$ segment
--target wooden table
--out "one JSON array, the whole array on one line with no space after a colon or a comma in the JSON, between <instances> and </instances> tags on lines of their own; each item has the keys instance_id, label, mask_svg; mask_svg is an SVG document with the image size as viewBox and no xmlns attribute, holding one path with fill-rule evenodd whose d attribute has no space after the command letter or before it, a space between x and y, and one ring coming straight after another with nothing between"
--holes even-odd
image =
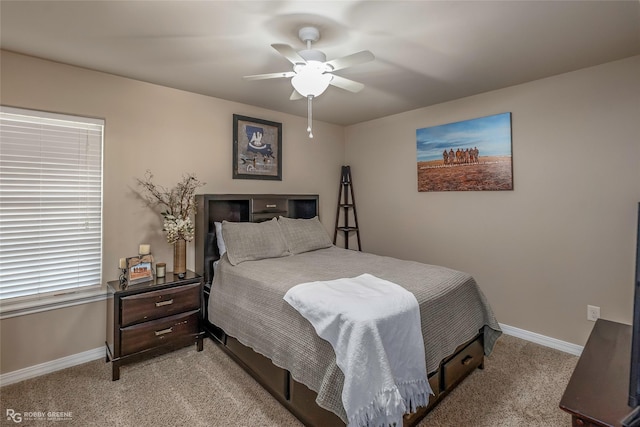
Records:
<instances>
[{"instance_id":1,"label":"wooden table","mask_svg":"<svg viewBox=\"0 0 640 427\"><path fill-rule=\"evenodd\" d=\"M560 408L572 414L572 426L603 427L615 427L622 426L621 421L633 410L628 405L629 381L631 350L631 326L598 318L560 402Z\"/></svg>"}]
</instances>

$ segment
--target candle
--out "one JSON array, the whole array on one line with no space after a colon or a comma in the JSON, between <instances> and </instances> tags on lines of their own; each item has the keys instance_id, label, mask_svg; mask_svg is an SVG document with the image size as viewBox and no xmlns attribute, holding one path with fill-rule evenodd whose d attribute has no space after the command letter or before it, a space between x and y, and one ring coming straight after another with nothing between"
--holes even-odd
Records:
<instances>
[{"instance_id":1,"label":"candle","mask_svg":"<svg viewBox=\"0 0 640 427\"><path fill-rule=\"evenodd\" d=\"M148 244L140 244L139 247L139 255L146 255L150 253L150 245Z\"/></svg>"},{"instance_id":2,"label":"candle","mask_svg":"<svg viewBox=\"0 0 640 427\"><path fill-rule=\"evenodd\" d=\"M126 258L120 258L119 261L119 268L121 269L125 269L127 268L126 263Z\"/></svg>"},{"instance_id":3,"label":"candle","mask_svg":"<svg viewBox=\"0 0 640 427\"><path fill-rule=\"evenodd\" d=\"M158 278L162 278L165 277L166 271L166 263L157 263L156 266L156 275Z\"/></svg>"}]
</instances>

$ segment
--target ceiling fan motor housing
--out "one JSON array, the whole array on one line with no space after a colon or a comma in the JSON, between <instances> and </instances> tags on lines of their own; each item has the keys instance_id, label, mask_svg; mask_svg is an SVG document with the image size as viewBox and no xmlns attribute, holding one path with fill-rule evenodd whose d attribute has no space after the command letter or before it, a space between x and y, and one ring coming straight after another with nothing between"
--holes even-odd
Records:
<instances>
[{"instance_id":1,"label":"ceiling fan motor housing","mask_svg":"<svg viewBox=\"0 0 640 427\"><path fill-rule=\"evenodd\" d=\"M297 52L301 57L307 61L315 61L323 63L326 62L326 55L322 52L318 50L314 49L307 49L303 50Z\"/></svg>"}]
</instances>

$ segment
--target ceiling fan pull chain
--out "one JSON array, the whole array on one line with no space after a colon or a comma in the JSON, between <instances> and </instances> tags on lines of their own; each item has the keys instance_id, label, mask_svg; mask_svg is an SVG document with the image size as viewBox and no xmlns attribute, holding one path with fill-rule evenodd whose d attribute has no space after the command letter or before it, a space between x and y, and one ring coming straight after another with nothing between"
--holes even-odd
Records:
<instances>
[{"instance_id":1,"label":"ceiling fan pull chain","mask_svg":"<svg viewBox=\"0 0 640 427\"><path fill-rule=\"evenodd\" d=\"M310 95L307 97L308 101L308 126L307 130L309 133L309 138L313 138L312 129L312 101L313 97L314 96Z\"/></svg>"}]
</instances>

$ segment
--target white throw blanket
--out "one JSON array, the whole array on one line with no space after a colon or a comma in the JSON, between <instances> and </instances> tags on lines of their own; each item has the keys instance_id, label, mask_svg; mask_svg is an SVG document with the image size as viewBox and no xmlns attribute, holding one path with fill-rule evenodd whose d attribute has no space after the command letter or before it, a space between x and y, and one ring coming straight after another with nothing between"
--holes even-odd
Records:
<instances>
[{"instance_id":1,"label":"white throw blanket","mask_svg":"<svg viewBox=\"0 0 640 427\"><path fill-rule=\"evenodd\" d=\"M357 277L305 283L292 287L283 298L313 325L318 335L332 345L336 354L336 363L343 372L345 378L342 395L342 400L348 419L348 426L386 427L395 424L401 427L403 414L415 411L418 406L426 406L429 394L433 394L427 379L424 345L421 329L419 307L414 295L398 285L368 274L364 274Z\"/></svg>"}]
</instances>

